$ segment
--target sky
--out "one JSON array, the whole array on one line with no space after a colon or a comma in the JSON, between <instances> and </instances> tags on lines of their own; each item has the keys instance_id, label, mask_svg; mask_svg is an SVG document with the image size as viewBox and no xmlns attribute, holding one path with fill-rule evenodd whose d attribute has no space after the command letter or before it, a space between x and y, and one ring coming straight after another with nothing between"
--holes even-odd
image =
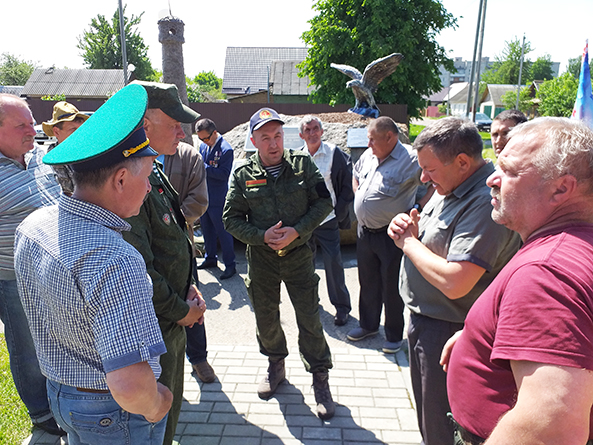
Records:
<instances>
[{"instance_id":1,"label":"sky","mask_svg":"<svg viewBox=\"0 0 593 445\"><path fill-rule=\"evenodd\" d=\"M154 68L161 69L161 46L158 40L157 20L169 13L169 4L172 15L181 18L185 24L185 43L183 47L186 75L192 77L203 71L214 71L219 77L223 77L226 48L230 46L256 46L303 47L304 43L300 39L303 32L309 29L309 20L316 15L312 0L219 0L212 1L179 0L121 0L127 5L126 16L143 14L138 31L149 48L148 55ZM525 36L534 49L527 57L533 60L548 53L554 62L560 62L560 72L565 71L568 59L582 54L586 39L591 38L593 43L593 0L587 0L490 0L487 7L484 41L482 54L492 60L501 55L507 41ZM61 4L44 0L28 0L22 3L11 2L2 6L2 25L0 29L0 53L9 53L43 67L70 68L83 68L84 64L77 45L78 39L89 26L91 19L101 14L110 19L118 6L118 0L87 1ZM458 19L458 28L443 31L435 40L448 51L449 56L472 60L479 4L479 0L442 0L444 7ZM392 51L399 52L395 45Z\"/></svg>"}]
</instances>

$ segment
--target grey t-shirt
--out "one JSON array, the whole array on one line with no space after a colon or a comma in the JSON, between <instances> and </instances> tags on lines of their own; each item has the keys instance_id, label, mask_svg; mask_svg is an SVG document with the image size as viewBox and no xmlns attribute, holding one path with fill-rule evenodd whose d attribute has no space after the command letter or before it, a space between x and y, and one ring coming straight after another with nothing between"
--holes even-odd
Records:
<instances>
[{"instance_id":1,"label":"grey t-shirt","mask_svg":"<svg viewBox=\"0 0 593 445\"><path fill-rule=\"evenodd\" d=\"M487 270L472 289L466 296L452 301L426 280L407 257L403 256L399 285L402 298L411 311L437 319L463 323L471 306L520 247L520 238L518 234L493 221L491 215L492 210L490 189L486 184L486 179L494 170L492 163L488 162L447 196L434 194L424 208L419 223L419 240L434 253L452 262L469 261Z\"/></svg>"},{"instance_id":2,"label":"grey t-shirt","mask_svg":"<svg viewBox=\"0 0 593 445\"><path fill-rule=\"evenodd\" d=\"M408 211L415 204L417 188L421 185L420 176L421 171L418 163L416 154L410 146L406 146L398 142L388 157L379 164L378 158L372 154L372 149L367 149L354 166L353 175L359 184L354 201L354 210L360 227L364 226L374 229L381 228L389 224L396 214Z\"/></svg>"}]
</instances>

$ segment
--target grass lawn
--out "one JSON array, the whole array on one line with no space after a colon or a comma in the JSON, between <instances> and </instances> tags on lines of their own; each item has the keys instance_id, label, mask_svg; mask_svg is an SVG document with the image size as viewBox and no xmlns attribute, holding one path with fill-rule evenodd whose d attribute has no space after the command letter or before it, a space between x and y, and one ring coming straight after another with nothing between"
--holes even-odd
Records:
<instances>
[{"instance_id":1,"label":"grass lawn","mask_svg":"<svg viewBox=\"0 0 593 445\"><path fill-rule=\"evenodd\" d=\"M13 382L9 364L9 358L4 335L0 333L0 444L9 445L19 445L30 433L32 425L26 409L17 392Z\"/></svg>"},{"instance_id":2,"label":"grass lawn","mask_svg":"<svg viewBox=\"0 0 593 445\"><path fill-rule=\"evenodd\" d=\"M491 136L489 132L479 132L484 144L483 157L489 159L496 163L496 158L494 152L492 148L491 140ZM411 143L412 143L424 128L424 125L410 124L409 132L409 136Z\"/></svg>"}]
</instances>

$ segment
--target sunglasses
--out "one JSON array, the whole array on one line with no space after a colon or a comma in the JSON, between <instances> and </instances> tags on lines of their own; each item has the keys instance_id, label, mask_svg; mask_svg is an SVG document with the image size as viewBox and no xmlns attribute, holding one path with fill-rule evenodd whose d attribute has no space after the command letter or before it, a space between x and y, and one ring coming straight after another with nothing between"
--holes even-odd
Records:
<instances>
[{"instance_id":1,"label":"sunglasses","mask_svg":"<svg viewBox=\"0 0 593 445\"><path fill-rule=\"evenodd\" d=\"M209 134L210 135L204 138L199 138L202 142L207 143L210 139L212 136L214 132L214 130Z\"/></svg>"}]
</instances>

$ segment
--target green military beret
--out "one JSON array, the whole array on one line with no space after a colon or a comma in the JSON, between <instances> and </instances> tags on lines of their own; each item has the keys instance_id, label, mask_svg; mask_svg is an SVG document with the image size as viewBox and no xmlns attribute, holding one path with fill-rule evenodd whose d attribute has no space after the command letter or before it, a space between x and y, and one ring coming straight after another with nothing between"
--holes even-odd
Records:
<instances>
[{"instance_id":1,"label":"green military beret","mask_svg":"<svg viewBox=\"0 0 593 445\"><path fill-rule=\"evenodd\" d=\"M171 118L182 123L194 123L201 115L182 103L179 97L177 86L173 84L139 81L134 81L133 83L143 86L146 90L148 94L148 109L160 109Z\"/></svg>"},{"instance_id":2,"label":"green military beret","mask_svg":"<svg viewBox=\"0 0 593 445\"><path fill-rule=\"evenodd\" d=\"M158 156L157 152L150 147L143 128L143 119L147 108L148 98L145 89L138 85L128 85L116 93L104 104L82 125L70 136L43 157L43 163L51 165L58 165L69 164L75 171L84 171L95 170L117 164L133 156Z\"/></svg>"}]
</instances>

